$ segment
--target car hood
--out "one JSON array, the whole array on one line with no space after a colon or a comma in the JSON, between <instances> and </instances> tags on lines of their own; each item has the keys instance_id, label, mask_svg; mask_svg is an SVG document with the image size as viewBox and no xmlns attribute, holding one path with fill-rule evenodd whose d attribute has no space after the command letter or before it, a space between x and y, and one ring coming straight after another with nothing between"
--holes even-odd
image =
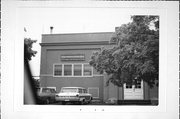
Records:
<instances>
[{"instance_id":1,"label":"car hood","mask_svg":"<svg viewBox=\"0 0 180 119\"><path fill-rule=\"evenodd\" d=\"M79 94L80 93L60 93L56 95L60 96L75 96Z\"/></svg>"}]
</instances>

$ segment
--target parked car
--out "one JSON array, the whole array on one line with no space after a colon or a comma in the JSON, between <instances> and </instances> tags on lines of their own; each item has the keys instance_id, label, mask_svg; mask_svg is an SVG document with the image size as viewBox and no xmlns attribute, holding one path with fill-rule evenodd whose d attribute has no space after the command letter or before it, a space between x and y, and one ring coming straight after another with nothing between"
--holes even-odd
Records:
<instances>
[{"instance_id":1,"label":"parked car","mask_svg":"<svg viewBox=\"0 0 180 119\"><path fill-rule=\"evenodd\" d=\"M90 103L92 99L92 95L86 92L88 91L84 88L82 87L62 87L60 93L56 94L56 97L55 98L57 102L62 102L62 104L66 104L67 102L81 104L86 104Z\"/></svg>"},{"instance_id":2,"label":"parked car","mask_svg":"<svg viewBox=\"0 0 180 119\"><path fill-rule=\"evenodd\" d=\"M39 88L37 93L38 99L38 103L42 103L40 104L44 103L42 104L46 103L44 104L54 103L55 101L55 97L56 93L57 93L55 89L52 88L42 87L40 88Z\"/></svg>"}]
</instances>

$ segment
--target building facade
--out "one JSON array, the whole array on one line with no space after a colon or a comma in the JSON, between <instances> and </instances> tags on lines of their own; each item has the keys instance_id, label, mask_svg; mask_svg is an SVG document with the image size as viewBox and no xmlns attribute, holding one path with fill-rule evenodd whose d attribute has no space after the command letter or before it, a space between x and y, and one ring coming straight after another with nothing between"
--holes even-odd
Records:
<instances>
[{"instance_id":1,"label":"building facade","mask_svg":"<svg viewBox=\"0 0 180 119\"><path fill-rule=\"evenodd\" d=\"M59 92L62 87L82 87L87 88L88 92L92 94L94 99L97 99L105 101L111 98L115 98L119 100L149 100L153 98L158 98L158 87L151 88L144 82L140 82L136 85L126 85L125 83L123 87L118 87L110 83L109 87L105 84L108 79L108 75L104 74L100 74L91 66L89 64L90 59L93 52L99 51L103 48L111 48L114 44L109 42L113 35L113 32L102 32L100 33L85 33L63 34L42 34L41 53L40 78L40 83L41 87L50 87L54 88Z\"/></svg>"}]
</instances>

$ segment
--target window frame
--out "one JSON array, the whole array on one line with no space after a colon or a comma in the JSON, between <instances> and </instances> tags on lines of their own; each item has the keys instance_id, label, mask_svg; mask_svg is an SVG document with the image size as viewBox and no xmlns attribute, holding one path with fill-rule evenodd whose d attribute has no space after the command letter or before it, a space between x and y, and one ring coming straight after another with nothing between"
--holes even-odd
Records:
<instances>
[{"instance_id":1,"label":"window frame","mask_svg":"<svg viewBox=\"0 0 180 119\"><path fill-rule=\"evenodd\" d=\"M73 65L71 64L62 64L64 65L62 69L63 69L63 74L62 76L67 77L73 76L74 75L73 72ZM65 72L65 65L71 65L71 75L66 75L64 74Z\"/></svg>"},{"instance_id":2,"label":"window frame","mask_svg":"<svg viewBox=\"0 0 180 119\"><path fill-rule=\"evenodd\" d=\"M84 63L82 68L83 74L81 74L85 77L92 77L93 75L93 67L88 64L89 63ZM87 64L90 66L91 70L91 75L84 75L84 65L88 65Z\"/></svg>"},{"instance_id":3,"label":"window frame","mask_svg":"<svg viewBox=\"0 0 180 119\"><path fill-rule=\"evenodd\" d=\"M74 63L76 64L73 64L72 69L73 74L71 75L74 77L82 77L83 75L83 64L78 63ZM75 65L81 65L81 75L74 75L75 67L74 69Z\"/></svg>"},{"instance_id":4,"label":"window frame","mask_svg":"<svg viewBox=\"0 0 180 119\"><path fill-rule=\"evenodd\" d=\"M90 63L54 63L53 66L53 77L93 77L93 67L88 64ZM72 75L64 75L64 65L72 65L71 70L72 74L71 72ZM74 75L74 65L81 65L81 75L77 76ZM55 75L55 66L58 65L62 65L62 75ZM91 75L84 75L84 65L89 65L91 68Z\"/></svg>"},{"instance_id":5,"label":"window frame","mask_svg":"<svg viewBox=\"0 0 180 119\"><path fill-rule=\"evenodd\" d=\"M64 75L63 68L64 70L64 65L62 64L56 63L54 64L53 65L53 77L62 77ZM55 65L62 65L62 69L61 72L62 70L62 75L55 75Z\"/></svg>"}]
</instances>

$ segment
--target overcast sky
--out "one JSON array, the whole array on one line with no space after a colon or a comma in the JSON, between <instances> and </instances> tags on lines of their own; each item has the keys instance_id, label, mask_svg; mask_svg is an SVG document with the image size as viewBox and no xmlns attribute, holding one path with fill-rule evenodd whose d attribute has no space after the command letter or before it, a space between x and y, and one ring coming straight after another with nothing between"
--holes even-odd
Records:
<instances>
[{"instance_id":1,"label":"overcast sky","mask_svg":"<svg viewBox=\"0 0 180 119\"><path fill-rule=\"evenodd\" d=\"M40 74L40 48L41 48L39 44L41 41L41 35L44 34L49 34L50 32L50 26L54 26L53 33L57 34L66 33L77 33L98 32L113 32L115 31L115 27L119 26L122 24L130 22L130 14L129 14L122 9L106 8L22 8L22 9L19 13L18 19L20 26L22 29L26 28L27 32L24 32L24 37L29 37L38 41L33 46L34 50L38 51L38 52L35 57L33 57L31 62L30 63L32 71L33 76L39 76Z\"/></svg>"}]
</instances>

